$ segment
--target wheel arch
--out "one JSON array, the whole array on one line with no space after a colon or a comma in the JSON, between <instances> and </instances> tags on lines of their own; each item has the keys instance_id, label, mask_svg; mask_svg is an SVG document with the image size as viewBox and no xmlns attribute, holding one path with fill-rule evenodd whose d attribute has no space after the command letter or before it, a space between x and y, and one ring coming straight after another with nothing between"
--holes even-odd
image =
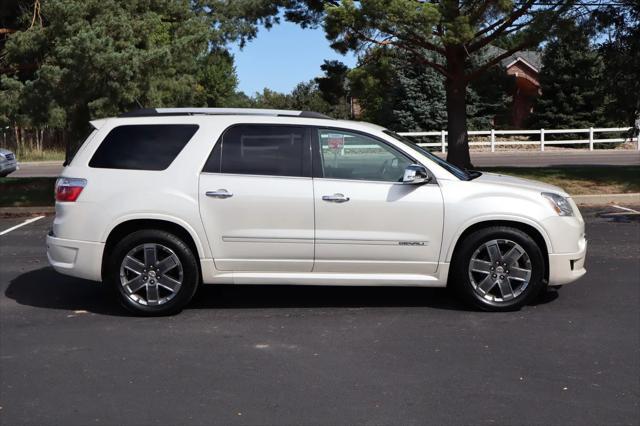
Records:
<instances>
[{"instance_id":1,"label":"wheel arch","mask_svg":"<svg viewBox=\"0 0 640 426\"><path fill-rule=\"evenodd\" d=\"M485 220L476 222L469 225L459 232L454 244L452 244L447 256L446 260L452 262L454 257L465 238L472 233L478 230L490 227L499 226L511 227L519 230L530 236L540 248L542 252L545 265L545 274L544 279L548 281L549 273L549 254L551 250L550 240L544 231L531 224L516 220L510 219L496 219L494 220Z\"/></svg>"},{"instance_id":2,"label":"wheel arch","mask_svg":"<svg viewBox=\"0 0 640 426\"><path fill-rule=\"evenodd\" d=\"M103 278L104 276L104 270L108 257L118 241L119 241L125 236L133 232L146 229L156 229L172 233L185 242L196 256L196 262L199 266L199 274L201 275L200 259L202 258L202 247L198 239L193 236L191 231L181 224L165 219L144 219L137 218L122 221L113 227L109 232L105 242L105 246L102 258L102 263L101 270Z\"/></svg>"}]
</instances>

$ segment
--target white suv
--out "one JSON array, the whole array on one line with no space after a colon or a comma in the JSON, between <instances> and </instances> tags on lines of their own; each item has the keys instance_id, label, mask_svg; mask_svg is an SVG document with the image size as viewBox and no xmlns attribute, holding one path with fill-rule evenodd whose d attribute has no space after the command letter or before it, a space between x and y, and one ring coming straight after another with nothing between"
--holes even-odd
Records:
<instances>
[{"instance_id":1,"label":"white suv","mask_svg":"<svg viewBox=\"0 0 640 426\"><path fill-rule=\"evenodd\" d=\"M158 315L178 312L192 297L200 283L237 284L363 285L453 287L464 300L484 310L513 310L532 300L544 286L570 283L585 274L586 243L583 220L574 202L562 189L541 183L494 174L461 170L387 129L367 123L333 120L315 113L273 110L210 109L152 109L91 122L95 129L63 172L56 185L56 216L47 241L49 263L61 273L110 284L126 307L138 314Z\"/></svg>"}]
</instances>

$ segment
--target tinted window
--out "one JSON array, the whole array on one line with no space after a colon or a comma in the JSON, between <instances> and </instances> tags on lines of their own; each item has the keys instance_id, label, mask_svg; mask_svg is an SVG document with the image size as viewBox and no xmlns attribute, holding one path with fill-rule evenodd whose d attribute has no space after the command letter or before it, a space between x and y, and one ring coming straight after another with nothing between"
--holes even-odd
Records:
<instances>
[{"instance_id":1,"label":"tinted window","mask_svg":"<svg viewBox=\"0 0 640 426\"><path fill-rule=\"evenodd\" d=\"M473 177L465 170L461 169L454 165L440 158L426 149L418 145L409 139L394 132L387 130L383 132L392 137L429 158L437 164L444 168L458 178L462 180L471 180Z\"/></svg>"},{"instance_id":2,"label":"tinted window","mask_svg":"<svg viewBox=\"0 0 640 426\"><path fill-rule=\"evenodd\" d=\"M102 142L89 163L89 167L100 168L150 170L164 170L169 166L198 129L198 125L124 125L112 129Z\"/></svg>"},{"instance_id":3,"label":"tinted window","mask_svg":"<svg viewBox=\"0 0 640 426\"><path fill-rule=\"evenodd\" d=\"M239 125L231 128L225 132L214 148L204 168L204 172L217 172L235 174L267 175L278 176L309 176L308 168L310 163L310 153L309 146L306 141L304 128L295 126L259 125Z\"/></svg>"},{"instance_id":4,"label":"tinted window","mask_svg":"<svg viewBox=\"0 0 640 426\"><path fill-rule=\"evenodd\" d=\"M318 130L318 136L322 171L325 178L396 182L401 181L406 167L413 163L408 157L384 143L376 139L359 134L335 130Z\"/></svg>"}]
</instances>

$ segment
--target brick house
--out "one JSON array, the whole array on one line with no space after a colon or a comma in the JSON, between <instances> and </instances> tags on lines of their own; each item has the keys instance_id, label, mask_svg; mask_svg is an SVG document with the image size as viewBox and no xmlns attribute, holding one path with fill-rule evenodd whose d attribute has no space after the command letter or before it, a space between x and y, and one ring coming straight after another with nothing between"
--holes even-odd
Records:
<instances>
[{"instance_id":1,"label":"brick house","mask_svg":"<svg viewBox=\"0 0 640 426\"><path fill-rule=\"evenodd\" d=\"M515 128L523 128L529 115L531 114L535 98L540 95L540 90L539 75L541 67L541 56L539 52L533 51L521 51L503 60L501 63L507 74L515 78L515 82L513 92L513 101L511 110L510 125ZM495 51L499 49L494 47Z\"/></svg>"}]
</instances>

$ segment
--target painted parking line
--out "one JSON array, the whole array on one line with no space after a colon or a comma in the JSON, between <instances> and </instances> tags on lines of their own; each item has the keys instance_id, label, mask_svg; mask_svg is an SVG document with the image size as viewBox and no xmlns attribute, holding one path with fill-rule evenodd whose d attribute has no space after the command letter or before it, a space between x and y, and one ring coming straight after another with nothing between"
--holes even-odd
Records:
<instances>
[{"instance_id":1,"label":"painted parking line","mask_svg":"<svg viewBox=\"0 0 640 426\"><path fill-rule=\"evenodd\" d=\"M636 210L629 208L613 204L612 207L629 212L634 213L640 213Z\"/></svg>"},{"instance_id":2,"label":"painted parking line","mask_svg":"<svg viewBox=\"0 0 640 426\"><path fill-rule=\"evenodd\" d=\"M17 225L2 231L0 231L0 236L4 235L19 228L39 220L45 217L46 216L39 216L27 220Z\"/></svg>"}]
</instances>

